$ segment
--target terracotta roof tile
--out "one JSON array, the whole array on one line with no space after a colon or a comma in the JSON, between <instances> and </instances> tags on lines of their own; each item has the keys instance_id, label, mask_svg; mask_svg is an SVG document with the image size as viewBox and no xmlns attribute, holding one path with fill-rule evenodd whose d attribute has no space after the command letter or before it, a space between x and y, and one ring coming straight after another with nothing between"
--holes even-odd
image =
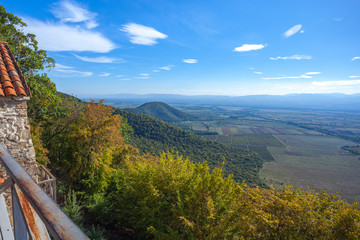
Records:
<instances>
[{"instance_id":1,"label":"terracotta roof tile","mask_svg":"<svg viewBox=\"0 0 360 240\"><path fill-rule=\"evenodd\" d=\"M0 42L0 97L19 96L30 96L30 90L20 69L11 51L6 42Z\"/></svg>"}]
</instances>

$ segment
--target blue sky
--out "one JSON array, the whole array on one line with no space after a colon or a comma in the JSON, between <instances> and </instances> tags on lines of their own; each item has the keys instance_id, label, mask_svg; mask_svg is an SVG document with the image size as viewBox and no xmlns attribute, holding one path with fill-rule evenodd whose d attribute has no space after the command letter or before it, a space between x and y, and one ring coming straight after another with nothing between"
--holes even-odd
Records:
<instances>
[{"instance_id":1,"label":"blue sky","mask_svg":"<svg viewBox=\"0 0 360 240\"><path fill-rule=\"evenodd\" d=\"M56 84L59 91L76 95L125 93L145 94L150 93L163 93L193 95L233 95L308 93L360 93L360 1L354 0L245 0L228 0L224 1L200 0L165 1L161 0L147 0L47 1L9 1L2 3L8 11L22 18L28 25L25 31L36 34L40 48L47 50L50 57L54 58L57 64L48 74Z\"/></svg>"}]
</instances>

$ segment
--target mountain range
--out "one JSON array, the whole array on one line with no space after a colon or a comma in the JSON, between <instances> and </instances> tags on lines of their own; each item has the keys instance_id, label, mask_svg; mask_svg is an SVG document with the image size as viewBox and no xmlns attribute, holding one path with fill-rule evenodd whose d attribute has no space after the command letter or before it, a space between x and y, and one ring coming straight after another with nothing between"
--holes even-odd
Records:
<instances>
[{"instance_id":1,"label":"mountain range","mask_svg":"<svg viewBox=\"0 0 360 240\"><path fill-rule=\"evenodd\" d=\"M274 108L297 109L326 110L359 111L360 111L360 94L354 94L350 95L342 94L300 94L278 95L260 95L238 96L205 95L197 95L191 96L187 95L165 94L148 94L144 95L130 94L111 94L113 95L81 96L82 98L105 99L105 102L112 103L116 103L118 102L139 105L149 102L158 101L170 104L195 105L207 105L230 106L237 106L257 108Z\"/></svg>"}]
</instances>

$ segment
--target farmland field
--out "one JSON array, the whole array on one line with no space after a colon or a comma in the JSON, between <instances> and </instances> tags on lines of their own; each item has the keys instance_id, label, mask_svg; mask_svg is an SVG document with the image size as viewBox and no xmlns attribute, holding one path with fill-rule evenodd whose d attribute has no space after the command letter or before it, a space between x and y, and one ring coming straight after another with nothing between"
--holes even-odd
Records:
<instances>
[{"instance_id":1,"label":"farmland field","mask_svg":"<svg viewBox=\"0 0 360 240\"><path fill-rule=\"evenodd\" d=\"M280 135L279 137L287 146L286 148L280 147L268 147L269 150L276 160L272 162L266 162L259 175L269 184L278 187L284 184L291 184L297 187L309 187L318 190L325 190L331 193L338 193L343 197L350 201L360 200L360 185L358 184L360 179L360 161L357 156L340 149L341 146L353 143L338 138L326 136L302 136Z\"/></svg>"},{"instance_id":2,"label":"farmland field","mask_svg":"<svg viewBox=\"0 0 360 240\"><path fill-rule=\"evenodd\" d=\"M321 111L299 111L279 109L246 109L218 108L214 111L202 111L198 109L192 113L197 115L201 120L185 122L187 129L208 132L214 135L203 135L211 140L258 153L266 161L260 173L261 178L269 185L280 187L285 184L291 184L297 187L310 188L320 191L325 190L331 193L337 192L349 201L360 200L360 158L355 155L340 148L345 145L354 146L360 144L352 141L358 139L360 143L360 113ZM185 123L177 124L183 127Z\"/></svg>"}]
</instances>

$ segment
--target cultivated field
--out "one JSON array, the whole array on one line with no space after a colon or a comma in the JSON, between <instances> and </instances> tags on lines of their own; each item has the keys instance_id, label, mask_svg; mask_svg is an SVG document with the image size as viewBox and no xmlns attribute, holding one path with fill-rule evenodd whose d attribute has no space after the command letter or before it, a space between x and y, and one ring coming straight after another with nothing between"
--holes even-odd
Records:
<instances>
[{"instance_id":1,"label":"cultivated field","mask_svg":"<svg viewBox=\"0 0 360 240\"><path fill-rule=\"evenodd\" d=\"M276 109L264 109L260 110L223 108L214 109L203 111L199 109L191 112L202 120L178 123L183 128L205 133L218 134L216 135L203 135L214 141L224 143L236 147L256 152L266 161L260 175L267 184L280 187L284 184L291 184L297 187L310 188L318 190L325 190L331 193L337 192L349 201L360 200L360 157L341 149L341 146L348 145L353 146L359 144L341 138L354 140L360 135L360 113L320 111L300 111Z\"/></svg>"},{"instance_id":2,"label":"cultivated field","mask_svg":"<svg viewBox=\"0 0 360 240\"><path fill-rule=\"evenodd\" d=\"M318 190L325 190L331 193L338 193L349 201L360 200L360 161L357 156L349 153L340 149L340 146L354 144L352 143L335 137L323 136L303 136L279 135L278 137L286 144L286 148L282 147L268 147L269 151L276 160L272 162L266 162L260 173L260 177L264 178L265 182L276 187L279 187L284 184L292 184L297 187L310 188Z\"/></svg>"}]
</instances>

